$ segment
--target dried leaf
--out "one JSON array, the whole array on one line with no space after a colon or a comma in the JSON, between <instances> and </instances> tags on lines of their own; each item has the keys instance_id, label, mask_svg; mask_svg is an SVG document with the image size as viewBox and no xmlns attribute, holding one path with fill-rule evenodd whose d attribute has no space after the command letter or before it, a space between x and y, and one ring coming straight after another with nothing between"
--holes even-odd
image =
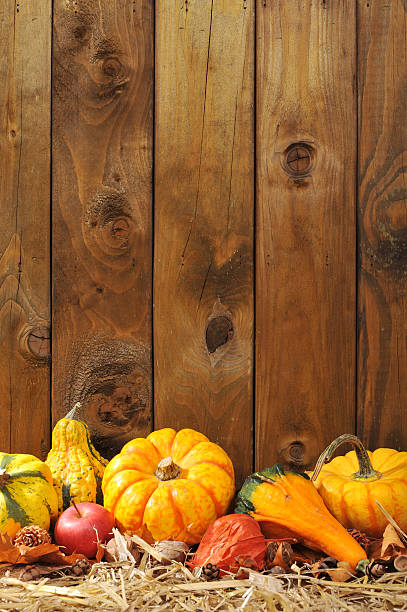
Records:
<instances>
[{"instance_id":1,"label":"dried leaf","mask_svg":"<svg viewBox=\"0 0 407 612\"><path fill-rule=\"evenodd\" d=\"M337 582L345 582L349 580L354 577L354 573L350 564L345 561L341 561L343 562L338 562L338 567L336 568L326 570L330 577L332 581Z\"/></svg>"},{"instance_id":2,"label":"dried leaf","mask_svg":"<svg viewBox=\"0 0 407 612\"><path fill-rule=\"evenodd\" d=\"M373 560L379 558L381 554L382 545L383 541L383 538L378 538L380 539L375 539L370 542L367 548L367 557L371 560Z\"/></svg>"},{"instance_id":3,"label":"dried leaf","mask_svg":"<svg viewBox=\"0 0 407 612\"><path fill-rule=\"evenodd\" d=\"M102 545L105 552L104 558L106 562L119 561L129 561L136 564L139 562L141 554L138 546L132 539L132 537L126 534L121 534L115 527L113 530L113 536L106 545Z\"/></svg>"},{"instance_id":4,"label":"dried leaf","mask_svg":"<svg viewBox=\"0 0 407 612\"><path fill-rule=\"evenodd\" d=\"M382 546L381 547L380 558L384 559L388 559L401 554L407 554L407 550L403 544L395 528L389 523L386 527L383 536Z\"/></svg>"},{"instance_id":5,"label":"dried leaf","mask_svg":"<svg viewBox=\"0 0 407 612\"><path fill-rule=\"evenodd\" d=\"M12 538L10 538L7 534L1 533L0 534L0 552L4 550L8 550L11 547L13 547L13 543Z\"/></svg>"},{"instance_id":6,"label":"dried leaf","mask_svg":"<svg viewBox=\"0 0 407 612\"><path fill-rule=\"evenodd\" d=\"M34 547L22 546L15 546L10 538L4 534L0 534L0 563L21 564L30 564L38 562L56 565L70 565L74 563L78 560L86 558L84 555L75 553L68 556L61 552L59 546L48 543L44 543Z\"/></svg>"},{"instance_id":7,"label":"dried leaf","mask_svg":"<svg viewBox=\"0 0 407 612\"><path fill-rule=\"evenodd\" d=\"M97 546L96 561L97 563L101 562L105 554L105 545L102 545L98 540L97 542Z\"/></svg>"},{"instance_id":8,"label":"dried leaf","mask_svg":"<svg viewBox=\"0 0 407 612\"><path fill-rule=\"evenodd\" d=\"M382 505L377 499L376 503L381 511L388 521L394 528L398 535L402 543L406 548L407 546L407 533L404 532L396 521L390 514Z\"/></svg>"}]
</instances>

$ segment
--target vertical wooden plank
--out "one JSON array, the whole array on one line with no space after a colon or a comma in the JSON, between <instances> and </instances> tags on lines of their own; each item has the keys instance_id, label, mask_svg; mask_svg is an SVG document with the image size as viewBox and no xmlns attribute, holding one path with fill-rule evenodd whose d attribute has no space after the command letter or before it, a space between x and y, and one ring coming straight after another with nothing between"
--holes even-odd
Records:
<instances>
[{"instance_id":1,"label":"vertical wooden plank","mask_svg":"<svg viewBox=\"0 0 407 612\"><path fill-rule=\"evenodd\" d=\"M50 196L50 137L51 0L33 0L29 3L4 0L0 4L0 117L0 207L1 213L0 236L0 444L1 451L27 452L44 457L49 447L50 393L49 353L50 349L49 292L50 279L49 238Z\"/></svg>"},{"instance_id":2,"label":"vertical wooden plank","mask_svg":"<svg viewBox=\"0 0 407 612\"><path fill-rule=\"evenodd\" d=\"M406 2L402 0L378 0L374 2L358 0L359 78L359 216L360 254L359 296L358 413L358 432L369 447L387 446L405 450L407 443L407 414L406 410L407 386L407 230L406 146L407 140L406 107L407 60L406 53Z\"/></svg>"},{"instance_id":3,"label":"vertical wooden plank","mask_svg":"<svg viewBox=\"0 0 407 612\"><path fill-rule=\"evenodd\" d=\"M148 433L151 426L151 361L152 173L153 47L154 25L153 3L148 0L54 0L53 142L53 188L54 192L53 275L54 286L53 319L53 416L58 419L80 400L86 418L102 453L110 457L130 438Z\"/></svg>"},{"instance_id":4,"label":"vertical wooden plank","mask_svg":"<svg viewBox=\"0 0 407 612\"><path fill-rule=\"evenodd\" d=\"M354 430L355 414L355 187L356 112L354 83L355 71L355 9L353 1L323 2L319 0L257 0L257 162L256 373L256 461L259 468L278 461L300 467L311 466L322 448L338 434Z\"/></svg>"},{"instance_id":5,"label":"vertical wooden plank","mask_svg":"<svg viewBox=\"0 0 407 612\"><path fill-rule=\"evenodd\" d=\"M252 468L252 340L253 318L253 167L254 3L249 0L192 0L181 2L157 1L156 6L156 142L154 318L155 382L155 426L191 427L201 431L223 446L234 462L238 484Z\"/></svg>"}]
</instances>

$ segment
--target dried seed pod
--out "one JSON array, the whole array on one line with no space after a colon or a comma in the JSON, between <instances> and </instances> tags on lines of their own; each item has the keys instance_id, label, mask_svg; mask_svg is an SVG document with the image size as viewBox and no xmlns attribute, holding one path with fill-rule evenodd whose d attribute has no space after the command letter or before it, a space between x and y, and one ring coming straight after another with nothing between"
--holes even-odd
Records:
<instances>
[{"instance_id":1,"label":"dried seed pod","mask_svg":"<svg viewBox=\"0 0 407 612\"><path fill-rule=\"evenodd\" d=\"M114 562L119 560L119 550L117 542L115 538L112 538L105 546L104 560L107 562ZM133 557L136 564L139 562L141 555L139 550L136 544L132 541L131 537L124 533L123 537L126 543L127 548Z\"/></svg>"},{"instance_id":2,"label":"dried seed pod","mask_svg":"<svg viewBox=\"0 0 407 612\"><path fill-rule=\"evenodd\" d=\"M257 571L259 568L257 563L256 560L251 557L249 557L242 555L238 555L240 556L235 557L235 559L237 566L242 567L247 569L251 569Z\"/></svg>"},{"instance_id":3,"label":"dried seed pod","mask_svg":"<svg viewBox=\"0 0 407 612\"><path fill-rule=\"evenodd\" d=\"M396 571L403 572L407 571L407 555L399 555L393 559L393 564Z\"/></svg>"},{"instance_id":4,"label":"dried seed pod","mask_svg":"<svg viewBox=\"0 0 407 612\"><path fill-rule=\"evenodd\" d=\"M369 577L378 578L382 576L386 573L387 569L387 564L385 561L384 563L380 561L373 561L368 565L367 569L367 573Z\"/></svg>"},{"instance_id":5,"label":"dried seed pod","mask_svg":"<svg viewBox=\"0 0 407 612\"><path fill-rule=\"evenodd\" d=\"M266 547L265 566L266 568L271 567L277 553L279 547L279 543L275 541L272 541L268 542Z\"/></svg>"},{"instance_id":6,"label":"dried seed pod","mask_svg":"<svg viewBox=\"0 0 407 612\"><path fill-rule=\"evenodd\" d=\"M18 578L22 581L28 581L35 580L39 579L42 575L41 569L37 566L33 565L27 565L23 570Z\"/></svg>"},{"instance_id":7,"label":"dried seed pod","mask_svg":"<svg viewBox=\"0 0 407 612\"><path fill-rule=\"evenodd\" d=\"M243 579L248 579L250 575L250 571L247 568L240 566L236 574L234 575L234 579L238 580Z\"/></svg>"},{"instance_id":8,"label":"dried seed pod","mask_svg":"<svg viewBox=\"0 0 407 612\"><path fill-rule=\"evenodd\" d=\"M280 550L281 554L281 558L285 565L290 566L292 561L293 554L293 550L291 545L287 542L282 542L279 547L279 551L277 553L277 557Z\"/></svg>"},{"instance_id":9,"label":"dried seed pod","mask_svg":"<svg viewBox=\"0 0 407 612\"><path fill-rule=\"evenodd\" d=\"M291 565L293 556L293 550L291 545L287 542L284 541L280 543L275 542L271 542L267 545L266 554L266 569L274 566L279 566L285 568L287 571Z\"/></svg>"},{"instance_id":10,"label":"dried seed pod","mask_svg":"<svg viewBox=\"0 0 407 612\"><path fill-rule=\"evenodd\" d=\"M179 541L171 541L165 540L156 542L154 547L164 558L162 562L159 562L163 565L166 565L173 561L184 563L187 555L189 551L189 546L185 542Z\"/></svg>"},{"instance_id":11,"label":"dried seed pod","mask_svg":"<svg viewBox=\"0 0 407 612\"><path fill-rule=\"evenodd\" d=\"M287 573L287 571L284 567L277 565L276 565L272 567L268 570L269 575L270 574L283 574Z\"/></svg>"}]
</instances>

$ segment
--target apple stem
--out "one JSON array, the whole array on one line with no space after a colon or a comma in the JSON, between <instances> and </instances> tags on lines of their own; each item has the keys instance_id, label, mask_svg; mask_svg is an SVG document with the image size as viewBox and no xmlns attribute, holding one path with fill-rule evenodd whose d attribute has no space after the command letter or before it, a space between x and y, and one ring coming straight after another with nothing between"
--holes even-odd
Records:
<instances>
[{"instance_id":1,"label":"apple stem","mask_svg":"<svg viewBox=\"0 0 407 612\"><path fill-rule=\"evenodd\" d=\"M75 509L79 517L81 517L82 516L74 500L72 498L71 502Z\"/></svg>"}]
</instances>

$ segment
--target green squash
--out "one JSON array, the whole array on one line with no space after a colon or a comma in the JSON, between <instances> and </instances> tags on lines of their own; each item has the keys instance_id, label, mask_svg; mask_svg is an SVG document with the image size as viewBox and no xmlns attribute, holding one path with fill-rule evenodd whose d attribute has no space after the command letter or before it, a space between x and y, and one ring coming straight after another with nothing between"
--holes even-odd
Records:
<instances>
[{"instance_id":1,"label":"green squash","mask_svg":"<svg viewBox=\"0 0 407 612\"><path fill-rule=\"evenodd\" d=\"M19 529L27 525L37 525L48 530L52 519L57 518L58 504L57 495L53 486L53 481L50 469L44 462L34 456L26 454L14 454L0 453L0 533L5 534L13 538Z\"/></svg>"}]
</instances>

